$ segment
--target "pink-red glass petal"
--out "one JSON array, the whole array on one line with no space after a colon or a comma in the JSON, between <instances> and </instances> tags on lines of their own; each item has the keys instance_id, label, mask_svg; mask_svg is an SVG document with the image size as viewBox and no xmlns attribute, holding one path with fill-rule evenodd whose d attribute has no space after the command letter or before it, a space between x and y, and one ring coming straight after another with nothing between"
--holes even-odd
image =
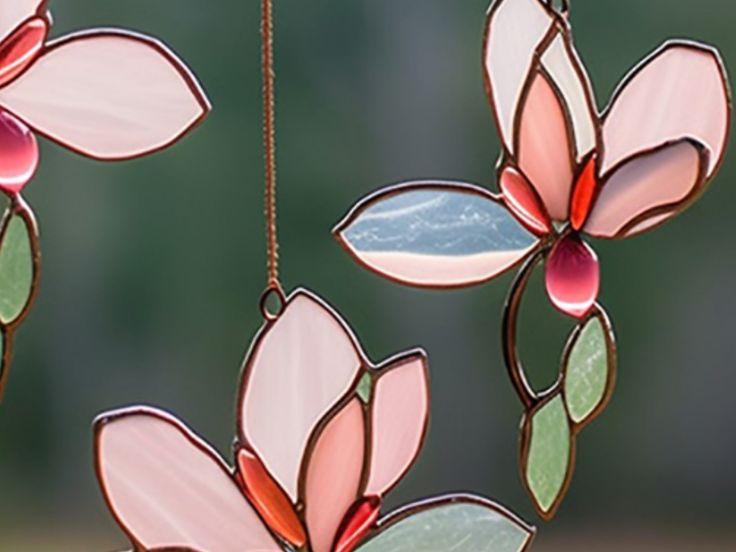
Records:
<instances>
[{"instance_id":1,"label":"pink-red glass petal","mask_svg":"<svg viewBox=\"0 0 736 552\"><path fill-rule=\"evenodd\" d=\"M594 251L574 233L558 239L548 256L545 267L545 278L547 293L553 305L563 313L576 318L583 318L590 310L598 296L600 284L600 267Z\"/></svg>"},{"instance_id":2,"label":"pink-red glass petal","mask_svg":"<svg viewBox=\"0 0 736 552\"><path fill-rule=\"evenodd\" d=\"M507 166L500 174L499 183L503 198L506 205L527 228L538 236L548 235L553 229L551 221L541 200L535 189L524 176L515 167Z\"/></svg>"},{"instance_id":3,"label":"pink-red glass petal","mask_svg":"<svg viewBox=\"0 0 736 552\"><path fill-rule=\"evenodd\" d=\"M35 174L39 161L39 151L37 141L32 131L21 121L11 114L0 109L0 190L10 194L18 194Z\"/></svg>"},{"instance_id":4,"label":"pink-red glass petal","mask_svg":"<svg viewBox=\"0 0 736 552\"><path fill-rule=\"evenodd\" d=\"M25 71L42 51L48 32L48 23L46 19L41 17L35 17L20 25L17 29L0 44L0 88L11 82Z\"/></svg>"}]
</instances>

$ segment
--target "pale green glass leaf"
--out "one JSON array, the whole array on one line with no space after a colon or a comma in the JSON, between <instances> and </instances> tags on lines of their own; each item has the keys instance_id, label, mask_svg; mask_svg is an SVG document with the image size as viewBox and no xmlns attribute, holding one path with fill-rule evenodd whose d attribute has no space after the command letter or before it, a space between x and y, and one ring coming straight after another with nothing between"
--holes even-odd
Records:
<instances>
[{"instance_id":1,"label":"pale green glass leaf","mask_svg":"<svg viewBox=\"0 0 736 552\"><path fill-rule=\"evenodd\" d=\"M592 317L585 324L572 345L565 370L565 396L570 416L575 423L582 423L594 412L604 399L606 393L609 376L609 360L607 331L599 317Z\"/></svg>"},{"instance_id":2,"label":"pale green glass leaf","mask_svg":"<svg viewBox=\"0 0 736 552\"><path fill-rule=\"evenodd\" d=\"M361 400L366 404L370 402L372 391L372 377L370 373L366 372L359 382L358 386L356 391Z\"/></svg>"},{"instance_id":3,"label":"pale green glass leaf","mask_svg":"<svg viewBox=\"0 0 736 552\"><path fill-rule=\"evenodd\" d=\"M377 535L357 548L356 552L478 552L482 551L497 552L522 552L533 538L533 530L492 504L473 499L456 502L440 501L426 503L405 517L398 513L396 522L389 521Z\"/></svg>"},{"instance_id":4,"label":"pale green glass leaf","mask_svg":"<svg viewBox=\"0 0 736 552\"><path fill-rule=\"evenodd\" d=\"M532 416L531 423L527 425L528 443L525 474L527 485L542 512L549 513L555 505L565 485L570 464L571 446L571 432L568 417L562 397L558 395L543 406Z\"/></svg>"},{"instance_id":5,"label":"pale green glass leaf","mask_svg":"<svg viewBox=\"0 0 736 552\"><path fill-rule=\"evenodd\" d=\"M28 228L23 218L19 216L13 216L9 222L0 247L0 321L8 325L19 317L25 307L30 297L33 283L34 269L31 241Z\"/></svg>"}]
</instances>

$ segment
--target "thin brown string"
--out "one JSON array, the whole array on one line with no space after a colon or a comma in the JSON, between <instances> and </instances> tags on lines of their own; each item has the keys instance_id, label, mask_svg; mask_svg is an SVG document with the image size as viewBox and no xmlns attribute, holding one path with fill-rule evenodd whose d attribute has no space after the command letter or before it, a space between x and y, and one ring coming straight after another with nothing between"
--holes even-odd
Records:
<instances>
[{"instance_id":1,"label":"thin brown string","mask_svg":"<svg viewBox=\"0 0 736 552\"><path fill-rule=\"evenodd\" d=\"M262 58L263 80L263 96L265 176L265 207L267 250L267 266L268 290L280 290L279 271L279 249L277 229L276 188L276 141L275 118L275 77L273 48L274 44L273 0L262 0Z\"/></svg>"}]
</instances>

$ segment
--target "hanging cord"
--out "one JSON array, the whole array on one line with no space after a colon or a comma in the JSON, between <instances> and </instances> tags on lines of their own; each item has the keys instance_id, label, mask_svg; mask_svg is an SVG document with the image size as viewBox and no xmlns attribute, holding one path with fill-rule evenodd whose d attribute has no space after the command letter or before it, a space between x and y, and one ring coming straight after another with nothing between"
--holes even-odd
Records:
<instances>
[{"instance_id":1,"label":"hanging cord","mask_svg":"<svg viewBox=\"0 0 736 552\"><path fill-rule=\"evenodd\" d=\"M555 10L561 15L565 17L569 17L570 7L570 0L559 0L556 4L556 0L547 0L547 3L551 9Z\"/></svg>"},{"instance_id":2,"label":"hanging cord","mask_svg":"<svg viewBox=\"0 0 736 552\"><path fill-rule=\"evenodd\" d=\"M267 287L261 299L261 309L265 318L274 319L278 316L285 302L285 296L279 278L279 249L277 229L276 180L276 140L275 117L275 92L274 47L273 0L262 0L261 26L262 44L263 100L263 127L265 170L265 209L267 252ZM273 297L280 303L275 311L269 311L268 304Z\"/></svg>"}]
</instances>

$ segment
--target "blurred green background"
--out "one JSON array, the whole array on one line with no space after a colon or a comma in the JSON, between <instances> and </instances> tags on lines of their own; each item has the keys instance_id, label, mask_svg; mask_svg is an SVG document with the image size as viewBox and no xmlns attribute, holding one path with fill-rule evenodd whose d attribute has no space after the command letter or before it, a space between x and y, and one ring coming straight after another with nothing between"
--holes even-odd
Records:
<instances>
[{"instance_id":1,"label":"blurred green background","mask_svg":"<svg viewBox=\"0 0 736 552\"><path fill-rule=\"evenodd\" d=\"M630 241L596 244L604 271L602 298L615 323L620 347L620 380L608 411L580 436L577 474L556 522L545 526L536 519L518 478L517 441L521 408L504 372L499 344L501 307L511 276L471 290L439 293L400 288L355 266L330 237L331 227L357 198L385 184L414 177L456 178L490 185L499 146L481 83L480 56L486 0L317 0L276 2L281 230L284 283L290 288L303 284L322 294L349 319L374 361L420 343L431 355L433 416L429 440L417 465L389 500L391 506L449 490L472 490L493 497L541 527L537 551L720 551L736 549L734 352L736 189L732 184L736 160L729 158L710 192L686 214L659 231ZM0 551L94 551L122 549L126 543L102 501L93 472L91 421L100 411L133 403L151 403L174 411L222 451L227 451L234 432L234 401L241 358L260 321L257 303L264 281L258 1L254 0L129 0L113 2L52 0L56 35L92 26L122 26L159 36L178 51L201 78L216 108L207 122L174 149L143 160L112 165L89 161L44 142L42 168L26 193L41 223L45 274L38 303L17 337L16 361L0 416ZM684 36L719 45L727 64L736 56L736 5L730 0L572 0L577 45L592 74L601 106L625 71L666 38ZM551 311L538 284L524 311L522 352L540 386L552 380L570 324Z\"/></svg>"}]
</instances>

